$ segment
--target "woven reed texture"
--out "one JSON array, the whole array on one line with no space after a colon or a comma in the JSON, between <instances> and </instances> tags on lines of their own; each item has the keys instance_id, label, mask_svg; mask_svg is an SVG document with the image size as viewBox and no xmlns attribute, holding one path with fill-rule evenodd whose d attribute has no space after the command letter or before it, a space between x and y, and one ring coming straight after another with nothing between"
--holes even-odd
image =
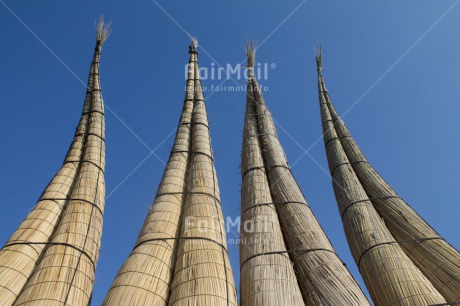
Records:
<instances>
[{"instance_id":1,"label":"woven reed texture","mask_svg":"<svg viewBox=\"0 0 460 306\"><path fill-rule=\"evenodd\" d=\"M81 117L74 137L62 166L43 192L35 206L0 251L0 305L10 306L15 300L30 276L46 245L49 241L61 216L64 206L67 202L80 166L84 145L86 141L90 107L92 95L90 91L95 67L91 65L88 88Z\"/></svg>"},{"instance_id":2,"label":"woven reed texture","mask_svg":"<svg viewBox=\"0 0 460 306\"><path fill-rule=\"evenodd\" d=\"M272 196L275 203L286 203L276 205L277 210L287 249L297 251L290 253L296 271L299 285L306 304L311 305L370 305L367 299L348 270L335 252L327 237L307 203L289 168L284 151L280 145L272 117L266 106L256 80L253 76L251 79L256 109L258 127L260 135L260 141Z\"/></svg>"},{"instance_id":3,"label":"woven reed texture","mask_svg":"<svg viewBox=\"0 0 460 306\"><path fill-rule=\"evenodd\" d=\"M345 124L338 115L330 101L326 99L336 131L341 140L344 149L361 183L377 211L396 240L405 242L400 244L406 253L445 298L449 302L460 302L460 253L444 239L394 191L368 162L349 132Z\"/></svg>"},{"instance_id":4,"label":"woven reed texture","mask_svg":"<svg viewBox=\"0 0 460 306\"><path fill-rule=\"evenodd\" d=\"M187 175L186 184L187 192L183 212L180 237L170 298L168 305L237 305L236 291L228 256L224 223L220 203L218 184L212 154L210 135L206 109L199 75L198 63L195 61L195 96L191 127L191 150L190 163Z\"/></svg>"},{"instance_id":5,"label":"woven reed texture","mask_svg":"<svg viewBox=\"0 0 460 306\"><path fill-rule=\"evenodd\" d=\"M176 255L180 225L180 218L186 190L185 178L189 160L190 140L190 126L193 107L195 62L197 60L195 52L191 52L188 70L187 86L184 104L173 147L161 181L158 188L157 194L150 211L145 220L134 249L119 271L102 305L159 305L166 306L168 302ZM160 240L163 238L174 238L167 240Z\"/></svg>"},{"instance_id":6,"label":"woven reed texture","mask_svg":"<svg viewBox=\"0 0 460 306\"><path fill-rule=\"evenodd\" d=\"M61 213L76 173L77 165L73 164L65 164L58 172L47 187L36 205L9 240L0 252L0 305L11 305L15 300L30 276L37 261L40 257L45 246L54 230Z\"/></svg>"},{"instance_id":7,"label":"woven reed texture","mask_svg":"<svg viewBox=\"0 0 460 306\"><path fill-rule=\"evenodd\" d=\"M246 111L243 138L243 146L241 159L241 171L243 178L241 190L241 220L242 224L241 231L240 254L241 269L240 284L240 300L242 306L271 305L275 306L292 305L305 305L297 281L293 266L286 249L275 207L270 192L258 139L259 134L255 117L255 107L253 99L252 88L248 87ZM279 254L265 254L272 252L283 252Z\"/></svg>"},{"instance_id":8,"label":"woven reed texture","mask_svg":"<svg viewBox=\"0 0 460 306\"><path fill-rule=\"evenodd\" d=\"M44 249L37 261L32 273L15 301L14 305L85 305L89 303L93 288L95 267L99 254L105 193L104 176L105 159L104 128L104 111L99 78L99 62L102 42L98 41L90 71L89 86L85 102L84 112L76 134L76 139L79 144L73 143L65 162L65 166L70 165L77 173L70 185L70 195L64 197L61 215L56 214L53 219L54 227L53 232L47 235L52 238L39 248ZM36 245L35 241L28 246L33 252ZM51 226L41 220L43 226ZM50 194L51 199L57 194ZM72 179L67 177L68 183Z\"/></svg>"},{"instance_id":9,"label":"woven reed texture","mask_svg":"<svg viewBox=\"0 0 460 306\"><path fill-rule=\"evenodd\" d=\"M376 305L427 305L444 303L445 299L441 295L409 258L388 230L375 209L351 166L336 132L326 101L328 98L321 74L321 67L318 66L318 75L319 97L324 140L326 148L326 152L336 198L343 221L345 232L352 254L373 299Z\"/></svg>"}]
</instances>

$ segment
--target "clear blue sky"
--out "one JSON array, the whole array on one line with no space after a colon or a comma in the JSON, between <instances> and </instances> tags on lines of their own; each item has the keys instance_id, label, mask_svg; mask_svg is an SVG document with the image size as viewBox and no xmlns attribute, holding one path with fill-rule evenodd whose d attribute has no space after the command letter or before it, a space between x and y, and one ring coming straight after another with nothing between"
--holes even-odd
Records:
<instances>
[{"instance_id":1,"label":"clear blue sky","mask_svg":"<svg viewBox=\"0 0 460 306\"><path fill-rule=\"evenodd\" d=\"M259 81L268 87L264 97L277 122L280 139L292 165L311 146L309 153L293 166L293 171L313 210L340 255L365 290L347 245L332 189L322 140L312 145L321 135L313 45L318 39L323 45L324 76L333 101L340 115L352 107L344 118L356 140L372 164L406 201L455 247L460 248L459 222L460 208L459 118L460 106L460 9L459 1L308 1L240 1L236 3L213 1L48 1L44 2L0 0L0 98L2 103L0 136L2 140L0 245L4 243L33 206L44 188L60 166L70 143L81 112L85 90L75 75L86 81L94 46L94 19L102 13L113 22L113 33L102 49L101 78L105 103L159 156L146 157L150 152L110 111L106 111L107 198L101 253L97 270L93 304L99 306L119 268L131 250L153 198L164 167L173 139L167 136L176 128L184 97L184 66L188 59L188 39L182 29L198 37L200 45L199 53L200 67L210 67L214 63L235 65L244 59L243 47L246 33L264 43L257 51L257 62L275 64L277 68L268 70L268 79ZM245 99L245 92L216 92L207 99L208 110L224 215L234 217L239 216L240 196L239 169ZM229 248L235 279L239 280L239 258L237 245L231 244ZM35 33L37 38L6 8L5 4ZM220 80L205 80L204 86L218 85ZM229 239L238 238L234 233L227 233ZM230 80L224 85L236 85ZM236 81L244 86L244 79Z\"/></svg>"}]
</instances>

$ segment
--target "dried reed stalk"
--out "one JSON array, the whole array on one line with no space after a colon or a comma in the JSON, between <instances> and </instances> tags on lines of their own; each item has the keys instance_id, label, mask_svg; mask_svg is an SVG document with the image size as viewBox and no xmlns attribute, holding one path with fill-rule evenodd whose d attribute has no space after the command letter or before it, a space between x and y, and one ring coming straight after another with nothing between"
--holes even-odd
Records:
<instances>
[{"instance_id":1,"label":"dried reed stalk","mask_svg":"<svg viewBox=\"0 0 460 306\"><path fill-rule=\"evenodd\" d=\"M110 35L112 30L111 25L111 21L107 22L104 21L104 19L103 15L101 15L96 25L96 33L97 31L96 41L102 45Z\"/></svg>"},{"instance_id":2,"label":"dried reed stalk","mask_svg":"<svg viewBox=\"0 0 460 306\"><path fill-rule=\"evenodd\" d=\"M240 254L241 269L240 286L240 300L242 306L270 305L277 306L305 305L299 287L294 270L285 245L275 207L273 202L264 168L264 164L258 138L259 133L255 116L255 106L250 82L248 89L241 161L242 184L241 191L241 220L242 224L241 231Z\"/></svg>"},{"instance_id":3,"label":"dried reed stalk","mask_svg":"<svg viewBox=\"0 0 460 306\"><path fill-rule=\"evenodd\" d=\"M394 191L368 162L349 132L345 124L338 115L330 101L326 100L331 113L335 128L353 168L366 192L372 200L374 206L379 214L383 219L387 227L397 241L405 241L399 244L409 257L449 302L460 302L460 253L444 239Z\"/></svg>"},{"instance_id":4,"label":"dried reed stalk","mask_svg":"<svg viewBox=\"0 0 460 306\"><path fill-rule=\"evenodd\" d=\"M105 157L104 130L104 109L100 87L99 72L100 51L103 43L110 30L104 26L100 26L104 33L97 32L97 44L92 64L89 80L89 90L86 97L84 112L76 136L82 137L78 145L74 143L69 151L71 157L66 159L65 163L73 166L77 173L70 186L70 194L61 205L63 210L59 217L55 216L51 238L45 244L39 246L43 251L37 261L32 273L13 305L41 305L45 303L49 305L87 305L90 301L94 280L94 274L99 253L101 236L105 189L104 180ZM31 250L35 248L36 242L29 241Z\"/></svg>"},{"instance_id":5,"label":"dried reed stalk","mask_svg":"<svg viewBox=\"0 0 460 306\"><path fill-rule=\"evenodd\" d=\"M298 281L302 294L307 305L369 305L367 299L348 270L335 252L326 235L313 214L291 172L284 151L280 145L272 117L266 106L256 79L253 77L249 79L256 107L256 116L265 166L268 176L269 184L272 196L275 202L287 249L294 252L289 253L298 276ZM254 62L254 59L248 59L248 63Z\"/></svg>"},{"instance_id":6,"label":"dried reed stalk","mask_svg":"<svg viewBox=\"0 0 460 306\"><path fill-rule=\"evenodd\" d=\"M347 238L351 251L371 295L376 305L427 305L444 303L445 299L441 295L410 259L395 240L374 208L351 165L343 149L341 140L334 127L334 123L328 106L330 102L321 74L321 53L317 53L319 96L323 133L329 167L331 174L335 194Z\"/></svg>"},{"instance_id":7,"label":"dried reed stalk","mask_svg":"<svg viewBox=\"0 0 460 306\"><path fill-rule=\"evenodd\" d=\"M191 52L188 70L187 86L184 104L172 151L167 164L154 201L150 211L145 220L134 249L119 271L102 305L150 305L167 306L169 297L170 288L174 270L180 226L180 218L186 190L185 179L189 161L190 139L190 126L193 108L195 63L197 59L195 52Z\"/></svg>"},{"instance_id":8,"label":"dried reed stalk","mask_svg":"<svg viewBox=\"0 0 460 306\"><path fill-rule=\"evenodd\" d=\"M74 137L62 166L43 192L36 205L0 251L0 305L9 306L14 302L31 274L44 249L49 241L62 214L63 208L67 202L80 166L84 146L86 142L92 97L91 89L96 68L93 60L90 69L86 96L80 120Z\"/></svg>"},{"instance_id":9,"label":"dried reed stalk","mask_svg":"<svg viewBox=\"0 0 460 306\"><path fill-rule=\"evenodd\" d=\"M207 115L201 84L199 78L198 62L194 63L195 92L191 126L190 164L187 174L187 192L182 216L180 236L174 275L171 287L171 293L168 305L237 305L236 291L227 251L225 230L219 195L218 184L214 166ZM192 52L196 52L196 46L192 45L190 48Z\"/></svg>"},{"instance_id":10,"label":"dried reed stalk","mask_svg":"<svg viewBox=\"0 0 460 306\"><path fill-rule=\"evenodd\" d=\"M74 163L65 163L46 188L36 205L7 242L0 252L0 305L12 305L30 276L35 266L52 234L61 215L62 209L66 202L73 182L77 172L78 164ZM75 136L68 155L66 161L75 158L80 158L82 142L84 136ZM86 127L79 125L79 130L85 131Z\"/></svg>"}]
</instances>

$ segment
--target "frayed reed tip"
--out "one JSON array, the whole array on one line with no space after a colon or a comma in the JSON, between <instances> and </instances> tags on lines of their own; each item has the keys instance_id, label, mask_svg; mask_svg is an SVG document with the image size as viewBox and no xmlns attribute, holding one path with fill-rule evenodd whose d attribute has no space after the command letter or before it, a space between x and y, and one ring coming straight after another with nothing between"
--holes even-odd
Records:
<instances>
[{"instance_id":1,"label":"frayed reed tip","mask_svg":"<svg viewBox=\"0 0 460 306\"><path fill-rule=\"evenodd\" d=\"M190 49L190 51L196 51L196 50L198 46L198 41L196 36L193 36L189 35L191 42L189 47Z\"/></svg>"},{"instance_id":2,"label":"frayed reed tip","mask_svg":"<svg viewBox=\"0 0 460 306\"><path fill-rule=\"evenodd\" d=\"M193 36L191 38L191 43L194 48L197 48L198 46L198 42L197 37Z\"/></svg>"},{"instance_id":3,"label":"frayed reed tip","mask_svg":"<svg viewBox=\"0 0 460 306\"><path fill-rule=\"evenodd\" d=\"M249 68L253 68L255 64L255 59L257 43L254 39L249 39L249 37L246 41L245 52L246 50L247 62L247 67Z\"/></svg>"},{"instance_id":4,"label":"frayed reed tip","mask_svg":"<svg viewBox=\"0 0 460 306\"><path fill-rule=\"evenodd\" d=\"M96 41L101 44L103 44L110 35L112 30L111 27L111 21L107 22L104 21L104 17L102 14L99 18L99 19L96 24L96 28L97 34Z\"/></svg>"},{"instance_id":5,"label":"frayed reed tip","mask_svg":"<svg viewBox=\"0 0 460 306\"><path fill-rule=\"evenodd\" d=\"M317 43L314 48L316 60L317 65L317 69L321 69L322 67L322 49L321 44Z\"/></svg>"}]
</instances>

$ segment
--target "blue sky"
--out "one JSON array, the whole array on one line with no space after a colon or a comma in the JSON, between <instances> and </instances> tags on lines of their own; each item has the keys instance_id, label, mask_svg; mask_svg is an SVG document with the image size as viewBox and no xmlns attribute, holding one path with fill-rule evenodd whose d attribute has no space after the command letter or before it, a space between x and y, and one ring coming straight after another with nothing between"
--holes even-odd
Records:
<instances>
[{"instance_id":1,"label":"blue sky","mask_svg":"<svg viewBox=\"0 0 460 306\"><path fill-rule=\"evenodd\" d=\"M334 104L348 125L351 132L371 163L408 203L454 246L459 248L460 182L459 144L460 80L460 8L459 1L312 1L242 1L235 3L208 1L52 1L40 2L0 0L0 80L2 157L0 190L2 197L0 243L4 243L33 206L44 188L60 166L70 143L81 112L85 91L78 78L86 81L94 46L94 19L102 13L113 22L113 32L102 51L101 80L106 107L107 195L101 253L97 269L93 305L99 305L119 268L131 250L153 198L173 141L172 134L179 118L184 96L184 67L188 59L187 32L198 37L200 67L235 65L244 59L244 43L246 34L255 38L263 45L257 50L257 62L269 64L268 78L259 82L267 87L264 97L278 124L278 131L295 176L320 222L340 255L365 290L347 245L332 189L322 140L315 142L321 135L313 46L317 40L323 44L324 76ZM208 92L207 105L224 215L234 218L239 215L240 162L245 92ZM237 245L230 243L229 248L235 279L239 280L239 258ZM209 87L218 85L222 80L205 80L203 84ZM223 84L229 86L244 85L246 80L242 79ZM237 235L228 232L227 238L236 239Z\"/></svg>"}]
</instances>

